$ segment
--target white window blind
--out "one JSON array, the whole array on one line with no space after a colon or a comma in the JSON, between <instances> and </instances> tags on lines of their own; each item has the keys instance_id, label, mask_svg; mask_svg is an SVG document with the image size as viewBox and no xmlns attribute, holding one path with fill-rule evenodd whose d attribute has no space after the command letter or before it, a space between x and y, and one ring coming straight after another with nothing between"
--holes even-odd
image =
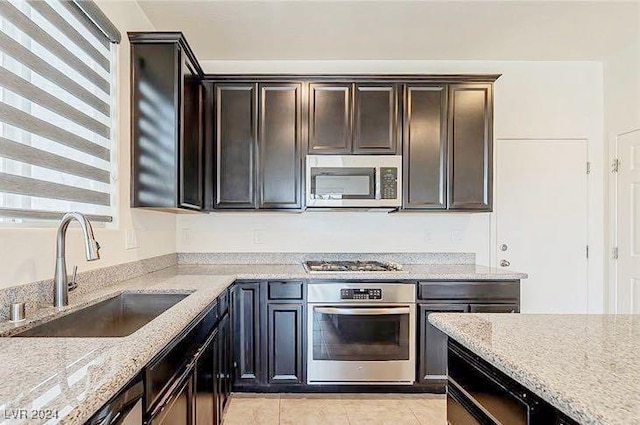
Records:
<instances>
[{"instance_id":1,"label":"white window blind","mask_svg":"<svg viewBox=\"0 0 640 425\"><path fill-rule=\"evenodd\" d=\"M80 211L99 221L112 221L113 211L112 153L114 102L114 93L112 73L114 53L113 39L105 29L105 22L113 27L92 2L53 0L0 0L0 219L17 218L57 219L66 211ZM86 5L96 8L97 17L87 15Z\"/></svg>"}]
</instances>

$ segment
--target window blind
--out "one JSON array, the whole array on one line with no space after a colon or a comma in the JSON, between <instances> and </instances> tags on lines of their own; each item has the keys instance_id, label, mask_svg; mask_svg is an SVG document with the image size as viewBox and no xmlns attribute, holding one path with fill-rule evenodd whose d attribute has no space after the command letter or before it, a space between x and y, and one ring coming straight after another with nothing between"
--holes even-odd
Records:
<instances>
[{"instance_id":1,"label":"window blind","mask_svg":"<svg viewBox=\"0 0 640 425\"><path fill-rule=\"evenodd\" d=\"M98 221L112 221L112 155L114 92L112 75L114 51L111 44L120 40L120 34L93 2L56 0L0 0L0 217L47 219L57 219L68 211L79 211Z\"/></svg>"}]
</instances>

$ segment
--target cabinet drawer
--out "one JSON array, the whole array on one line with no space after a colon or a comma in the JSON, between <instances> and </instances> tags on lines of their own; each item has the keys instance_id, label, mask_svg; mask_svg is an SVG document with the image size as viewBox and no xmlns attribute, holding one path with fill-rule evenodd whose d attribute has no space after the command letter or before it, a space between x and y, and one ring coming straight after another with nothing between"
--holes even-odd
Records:
<instances>
[{"instance_id":1,"label":"cabinet drawer","mask_svg":"<svg viewBox=\"0 0 640 425\"><path fill-rule=\"evenodd\" d=\"M519 312L519 305L512 303L508 303L504 304L471 304L469 312L473 313L515 313Z\"/></svg>"},{"instance_id":2,"label":"cabinet drawer","mask_svg":"<svg viewBox=\"0 0 640 425\"><path fill-rule=\"evenodd\" d=\"M463 395L461 399L473 407L467 411L478 411L488 418L490 424L529 425L535 416L536 406L535 401L529 399L528 394L513 387L508 383L496 377L488 370L473 361L465 354L449 345L449 387Z\"/></svg>"},{"instance_id":3,"label":"cabinet drawer","mask_svg":"<svg viewBox=\"0 0 640 425\"><path fill-rule=\"evenodd\" d=\"M469 301L478 300L482 301L519 300L520 289L520 285L518 281L489 281L439 282L421 281L419 285L418 298L422 300L460 300Z\"/></svg>"},{"instance_id":4,"label":"cabinet drawer","mask_svg":"<svg viewBox=\"0 0 640 425\"><path fill-rule=\"evenodd\" d=\"M276 300L280 299L287 300L303 300L303 283L299 281L287 282L274 282L268 282L268 298L271 300Z\"/></svg>"},{"instance_id":5,"label":"cabinet drawer","mask_svg":"<svg viewBox=\"0 0 640 425\"><path fill-rule=\"evenodd\" d=\"M198 349L204 344L216 325L219 317L217 306L214 303L207 308L205 315L199 317L194 325L184 334L179 336L149 363L145 370L145 404L147 411L153 410L158 401L176 379L184 374L185 370L197 353Z\"/></svg>"}]
</instances>

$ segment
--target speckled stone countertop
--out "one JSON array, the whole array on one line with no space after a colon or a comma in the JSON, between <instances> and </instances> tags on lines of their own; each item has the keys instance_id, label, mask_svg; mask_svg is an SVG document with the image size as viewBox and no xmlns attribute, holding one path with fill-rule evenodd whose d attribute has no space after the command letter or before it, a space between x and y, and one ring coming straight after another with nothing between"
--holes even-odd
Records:
<instances>
[{"instance_id":1,"label":"speckled stone countertop","mask_svg":"<svg viewBox=\"0 0 640 425\"><path fill-rule=\"evenodd\" d=\"M451 314L436 313L429 316L430 322L464 346L581 424L586 425L627 425L640 423L640 315L549 315Z\"/></svg>"},{"instance_id":2,"label":"speckled stone countertop","mask_svg":"<svg viewBox=\"0 0 640 425\"><path fill-rule=\"evenodd\" d=\"M237 279L346 279L469 280L509 280L525 278L525 274L498 270L477 265L406 265L403 271L388 273L336 273L308 274L301 265L244 264L240 265L185 265L175 266L112 285L106 283L90 292L71 293L70 305L59 310L52 307L41 308L29 314L27 321L18 325L3 321L0 325L0 376L0 422L7 420L12 425L51 423L82 424L114 395L226 288ZM115 296L123 292L178 292L190 295L130 336L119 338L25 338L8 336L54 318ZM59 417L57 421L9 419L12 414L32 409L56 412Z\"/></svg>"},{"instance_id":3,"label":"speckled stone countertop","mask_svg":"<svg viewBox=\"0 0 640 425\"><path fill-rule=\"evenodd\" d=\"M6 322L0 323L0 332L5 334L31 327L36 324L112 297L124 292L167 292L192 293L190 295L130 336L119 338L0 338L0 423L13 425L53 423L70 424L82 424L87 420L131 379L164 347L175 337L226 288L235 280L235 276L202 273L185 267L172 267L111 286L70 301L70 305L58 311L52 307L40 310L25 323L19 326ZM33 408L43 413L57 412L58 420L12 419L14 415L24 412L30 414Z\"/></svg>"},{"instance_id":4,"label":"speckled stone countertop","mask_svg":"<svg viewBox=\"0 0 640 425\"><path fill-rule=\"evenodd\" d=\"M401 271L393 272L384 272L308 273L302 264L221 264L219 265L204 265L182 266L206 274L214 274L233 275L238 279L260 279L264 280L273 279L371 279L404 280L513 280L526 279L528 274L471 264L436 264L430 265L404 264Z\"/></svg>"}]
</instances>

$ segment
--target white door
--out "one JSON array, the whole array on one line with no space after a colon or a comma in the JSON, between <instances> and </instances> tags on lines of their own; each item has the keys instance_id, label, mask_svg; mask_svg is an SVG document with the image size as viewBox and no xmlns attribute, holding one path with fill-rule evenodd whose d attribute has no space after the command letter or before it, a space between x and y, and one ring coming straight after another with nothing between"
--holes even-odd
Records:
<instances>
[{"instance_id":1,"label":"white door","mask_svg":"<svg viewBox=\"0 0 640 425\"><path fill-rule=\"evenodd\" d=\"M616 235L618 250L616 289L616 313L640 313L640 130L618 137L617 148L617 156L620 161L617 178Z\"/></svg>"},{"instance_id":2,"label":"white door","mask_svg":"<svg viewBox=\"0 0 640 425\"><path fill-rule=\"evenodd\" d=\"M586 313L588 308L587 211L588 178L587 171L587 140L521 140L499 139L496 145L496 194L494 203L496 216L496 259L498 267L529 273L529 278L521 282L521 312L526 313Z\"/></svg>"}]
</instances>

